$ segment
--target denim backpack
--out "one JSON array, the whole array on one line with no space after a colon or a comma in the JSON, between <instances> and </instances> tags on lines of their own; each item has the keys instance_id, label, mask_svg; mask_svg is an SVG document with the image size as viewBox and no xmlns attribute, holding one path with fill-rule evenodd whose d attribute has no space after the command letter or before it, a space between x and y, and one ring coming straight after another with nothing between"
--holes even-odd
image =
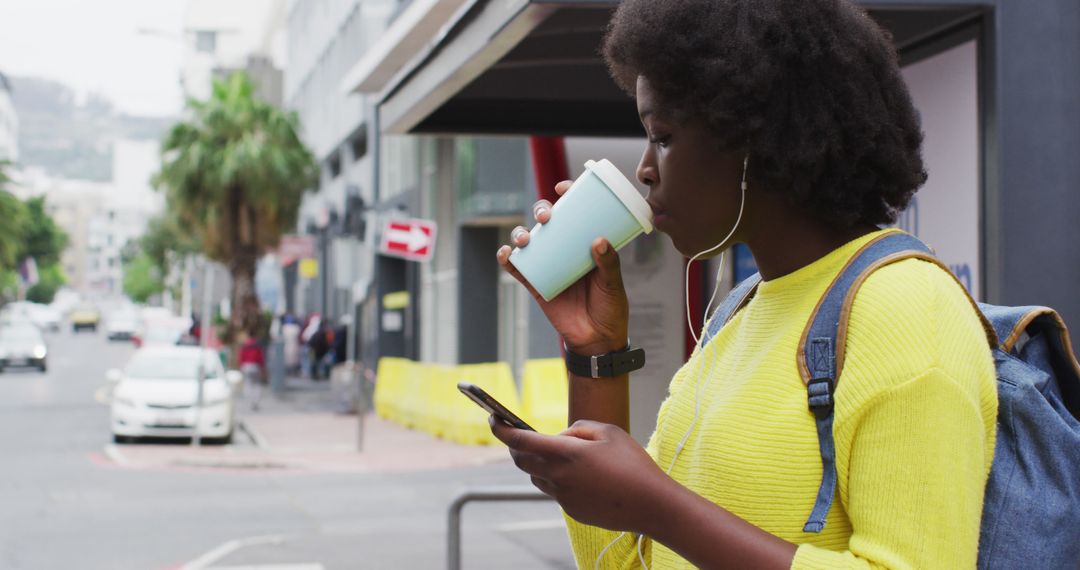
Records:
<instances>
[{"instance_id":1,"label":"denim backpack","mask_svg":"<svg viewBox=\"0 0 1080 570\"><path fill-rule=\"evenodd\" d=\"M1077 568L1080 563L1080 366L1075 358L1065 324L1056 312L1043 306L1006 307L973 303L984 325L996 366L999 407L995 454L985 492L977 568ZM844 360L847 319L857 289L877 268L912 257L936 264L948 271L925 244L907 233L890 232L877 237L855 254L824 294L803 334L804 344L797 353L798 368L807 387L809 410L815 417L823 468L822 483L803 532L821 532L833 500L837 481L833 432L833 397ZM736 286L713 314L702 340L703 347L752 296L761 279L757 273Z\"/></svg>"}]
</instances>

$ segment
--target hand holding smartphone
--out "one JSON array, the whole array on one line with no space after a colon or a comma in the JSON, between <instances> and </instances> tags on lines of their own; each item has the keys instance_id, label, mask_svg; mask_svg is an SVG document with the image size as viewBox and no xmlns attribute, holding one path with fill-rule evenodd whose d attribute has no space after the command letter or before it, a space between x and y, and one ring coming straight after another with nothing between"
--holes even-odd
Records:
<instances>
[{"instance_id":1,"label":"hand holding smartphone","mask_svg":"<svg viewBox=\"0 0 1080 570\"><path fill-rule=\"evenodd\" d=\"M495 416L508 425L515 428L532 431L537 431L488 394L482 389L475 385L467 382L459 382L457 386L463 394L489 413Z\"/></svg>"}]
</instances>

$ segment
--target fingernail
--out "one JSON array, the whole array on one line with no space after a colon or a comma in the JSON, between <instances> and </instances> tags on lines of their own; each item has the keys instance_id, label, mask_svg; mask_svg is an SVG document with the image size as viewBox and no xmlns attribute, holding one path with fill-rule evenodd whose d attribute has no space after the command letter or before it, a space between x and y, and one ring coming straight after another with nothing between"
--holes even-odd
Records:
<instances>
[{"instance_id":1,"label":"fingernail","mask_svg":"<svg viewBox=\"0 0 1080 570\"><path fill-rule=\"evenodd\" d=\"M544 206L537 206L534 210L534 217L539 217L539 215L548 209Z\"/></svg>"},{"instance_id":2,"label":"fingernail","mask_svg":"<svg viewBox=\"0 0 1080 570\"><path fill-rule=\"evenodd\" d=\"M601 255L605 255L608 251L608 243L605 239L600 245L598 249L598 251Z\"/></svg>"},{"instance_id":3,"label":"fingernail","mask_svg":"<svg viewBox=\"0 0 1080 570\"><path fill-rule=\"evenodd\" d=\"M519 237L523 236L524 230L520 228L516 228L512 231L511 238L512 240L517 241Z\"/></svg>"}]
</instances>

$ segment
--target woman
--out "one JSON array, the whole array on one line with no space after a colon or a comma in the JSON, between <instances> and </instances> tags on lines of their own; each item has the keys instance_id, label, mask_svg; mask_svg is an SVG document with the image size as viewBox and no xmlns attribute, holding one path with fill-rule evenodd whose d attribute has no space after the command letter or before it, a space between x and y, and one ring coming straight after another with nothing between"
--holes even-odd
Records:
<instances>
[{"instance_id":1,"label":"woman","mask_svg":"<svg viewBox=\"0 0 1080 570\"><path fill-rule=\"evenodd\" d=\"M615 14L604 44L604 56L616 81L635 97L648 142L637 171L655 215L655 224L685 256L714 255L735 242L749 245L764 279L752 301L686 363L673 379L646 450L628 436L628 376L599 379L570 376L570 428L558 436L525 432L492 420L492 429L538 488L558 499L567 514L571 541L579 566L832 568L867 567L961 568L975 565L983 491L993 454L997 405L993 365L980 322L954 279L932 264L910 259L877 270L860 288L850 315L846 361L836 394L834 434L839 481L836 500L821 533L802 532L822 475L817 436L794 356L813 307L848 259L896 218L926 177L920 156L921 130L888 37L863 11L845 0L624 0ZM626 348L629 311L616 252L600 237L592 245L597 268L550 303L533 294L571 352L600 356ZM496 254L502 267L528 286L508 261L509 246ZM539 223L551 219L550 203L540 201L533 210ZM527 248L528 231L517 227L513 244Z\"/></svg>"}]
</instances>

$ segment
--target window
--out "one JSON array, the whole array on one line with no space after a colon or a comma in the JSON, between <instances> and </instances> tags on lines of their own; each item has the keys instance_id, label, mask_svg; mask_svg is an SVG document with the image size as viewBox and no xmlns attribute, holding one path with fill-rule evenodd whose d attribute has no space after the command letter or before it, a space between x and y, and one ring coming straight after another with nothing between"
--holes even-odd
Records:
<instances>
[{"instance_id":1,"label":"window","mask_svg":"<svg viewBox=\"0 0 1080 570\"><path fill-rule=\"evenodd\" d=\"M196 31L195 42L196 52L212 54L216 51L216 31L207 30L205 31Z\"/></svg>"},{"instance_id":2,"label":"window","mask_svg":"<svg viewBox=\"0 0 1080 570\"><path fill-rule=\"evenodd\" d=\"M341 160L339 155L336 151L328 160L328 164L327 165L330 176L332 179L336 179L341 173Z\"/></svg>"},{"instance_id":3,"label":"window","mask_svg":"<svg viewBox=\"0 0 1080 570\"><path fill-rule=\"evenodd\" d=\"M367 154L367 138L366 132L357 135L352 138L350 142L351 149L354 160L359 160Z\"/></svg>"}]
</instances>

